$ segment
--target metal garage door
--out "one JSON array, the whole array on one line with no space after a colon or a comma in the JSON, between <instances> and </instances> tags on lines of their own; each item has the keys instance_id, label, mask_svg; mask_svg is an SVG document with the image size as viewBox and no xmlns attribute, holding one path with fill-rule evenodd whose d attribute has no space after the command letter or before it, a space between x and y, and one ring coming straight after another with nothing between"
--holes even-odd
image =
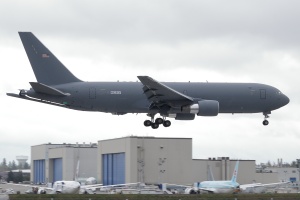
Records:
<instances>
[{"instance_id":1,"label":"metal garage door","mask_svg":"<svg viewBox=\"0 0 300 200\"><path fill-rule=\"evenodd\" d=\"M37 184L41 183L45 183L45 160L34 160L34 183Z\"/></svg>"},{"instance_id":2,"label":"metal garage door","mask_svg":"<svg viewBox=\"0 0 300 200\"><path fill-rule=\"evenodd\" d=\"M125 153L116 153L114 154L103 154L102 157L102 176L103 180L102 181L104 185L120 184L124 184L125 182Z\"/></svg>"},{"instance_id":3,"label":"metal garage door","mask_svg":"<svg viewBox=\"0 0 300 200\"><path fill-rule=\"evenodd\" d=\"M62 158L55 158L57 159L53 159L53 179L54 183L56 181L61 181L62 179Z\"/></svg>"}]
</instances>

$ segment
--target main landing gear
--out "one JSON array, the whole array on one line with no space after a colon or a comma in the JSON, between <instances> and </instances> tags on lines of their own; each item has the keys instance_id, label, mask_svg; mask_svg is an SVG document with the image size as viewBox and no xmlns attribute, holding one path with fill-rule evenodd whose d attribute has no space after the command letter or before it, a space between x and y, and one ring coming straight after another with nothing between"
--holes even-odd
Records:
<instances>
[{"instance_id":1,"label":"main landing gear","mask_svg":"<svg viewBox=\"0 0 300 200\"><path fill-rule=\"evenodd\" d=\"M262 123L263 123L264 126L267 126L269 123L270 122L266 119L269 118L269 114L271 114L271 112L263 112L264 117L265 117Z\"/></svg>"},{"instance_id":2,"label":"main landing gear","mask_svg":"<svg viewBox=\"0 0 300 200\"><path fill-rule=\"evenodd\" d=\"M157 129L159 126L159 125L163 124L164 127L169 127L171 124L172 123L168 120L166 120L166 117L160 118L156 118L154 121L154 115L152 114L147 115L151 117L151 120L146 120L144 121L144 125L147 127L151 126L153 129Z\"/></svg>"}]
</instances>

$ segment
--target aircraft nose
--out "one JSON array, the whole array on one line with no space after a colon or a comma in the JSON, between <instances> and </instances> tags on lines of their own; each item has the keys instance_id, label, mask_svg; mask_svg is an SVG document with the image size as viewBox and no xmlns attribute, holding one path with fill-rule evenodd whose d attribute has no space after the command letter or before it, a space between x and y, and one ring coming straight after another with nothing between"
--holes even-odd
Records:
<instances>
[{"instance_id":1,"label":"aircraft nose","mask_svg":"<svg viewBox=\"0 0 300 200\"><path fill-rule=\"evenodd\" d=\"M284 105L287 105L290 101L290 100L285 94L283 100Z\"/></svg>"}]
</instances>

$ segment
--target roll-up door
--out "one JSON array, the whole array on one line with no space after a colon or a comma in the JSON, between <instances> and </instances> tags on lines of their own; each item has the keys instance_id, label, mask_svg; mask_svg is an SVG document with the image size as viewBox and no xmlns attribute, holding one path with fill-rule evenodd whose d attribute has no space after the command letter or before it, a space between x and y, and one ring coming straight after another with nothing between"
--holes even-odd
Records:
<instances>
[{"instance_id":1,"label":"roll-up door","mask_svg":"<svg viewBox=\"0 0 300 200\"><path fill-rule=\"evenodd\" d=\"M125 182L125 153L116 153L114 154L103 154L102 157L102 175L103 179L102 181L104 185L120 184L124 184Z\"/></svg>"},{"instance_id":2,"label":"roll-up door","mask_svg":"<svg viewBox=\"0 0 300 200\"><path fill-rule=\"evenodd\" d=\"M57 159L53 159L53 179L54 183L56 181L61 181L63 177L62 176L62 158L55 158Z\"/></svg>"},{"instance_id":3,"label":"roll-up door","mask_svg":"<svg viewBox=\"0 0 300 200\"><path fill-rule=\"evenodd\" d=\"M34 160L34 177L33 177L35 185L36 184L45 183L45 160Z\"/></svg>"}]
</instances>

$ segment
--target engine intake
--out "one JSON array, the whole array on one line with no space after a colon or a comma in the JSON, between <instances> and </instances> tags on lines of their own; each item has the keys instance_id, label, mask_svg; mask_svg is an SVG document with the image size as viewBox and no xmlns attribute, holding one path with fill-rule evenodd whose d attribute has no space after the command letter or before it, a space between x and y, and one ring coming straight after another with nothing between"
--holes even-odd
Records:
<instances>
[{"instance_id":1,"label":"engine intake","mask_svg":"<svg viewBox=\"0 0 300 200\"><path fill-rule=\"evenodd\" d=\"M217 116L219 112L219 102L214 100L200 100L202 101L198 101L198 103L182 107L182 112L185 113L189 113L196 114L199 116Z\"/></svg>"},{"instance_id":2,"label":"engine intake","mask_svg":"<svg viewBox=\"0 0 300 200\"><path fill-rule=\"evenodd\" d=\"M175 118L175 120L194 120L195 116L195 114L187 113L178 113L174 114L168 114L168 117L173 118Z\"/></svg>"}]
</instances>

